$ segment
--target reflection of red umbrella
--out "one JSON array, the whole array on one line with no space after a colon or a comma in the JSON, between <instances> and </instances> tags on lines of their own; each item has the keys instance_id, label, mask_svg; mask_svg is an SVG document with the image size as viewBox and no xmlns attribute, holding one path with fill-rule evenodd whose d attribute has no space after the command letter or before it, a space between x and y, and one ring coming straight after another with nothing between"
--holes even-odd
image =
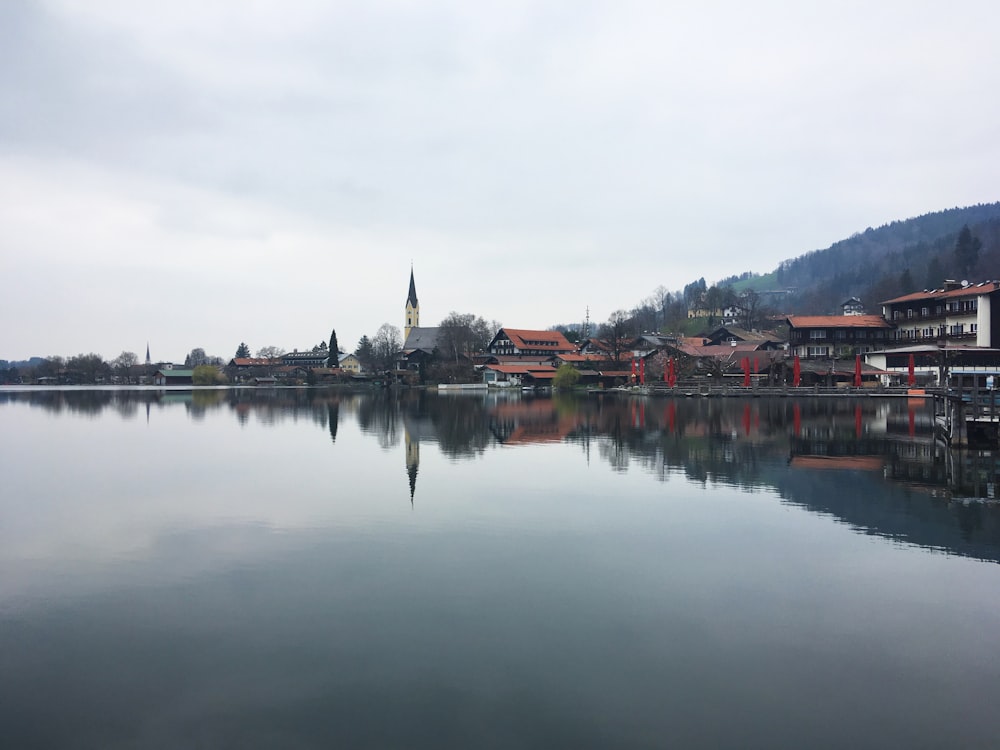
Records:
<instances>
[{"instance_id":1,"label":"reflection of red umbrella","mask_svg":"<svg viewBox=\"0 0 1000 750\"><path fill-rule=\"evenodd\" d=\"M915 435L915 411L912 406L908 408L908 433L911 438Z\"/></svg>"},{"instance_id":2,"label":"reflection of red umbrella","mask_svg":"<svg viewBox=\"0 0 1000 750\"><path fill-rule=\"evenodd\" d=\"M745 404L744 408L743 417L743 421L744 431L747 436L749 436L750 432L751 417L750 404Z\"/></svg>"},{"instance_id":3,"label":"reflection of red umbrella","mask_svg":"<svg viewBox=\"0 0 1000 750\"><path fill-rule=\"evenodd\" d=\"M800 405L796 403L793 406L793 424L794 434L797 438L799 436L801 429L801 414Z\"/></svg>"},{"instance_id":4,"label":"reflection of red umbrella","mask_svg":"<svg viewBox=\"0 0 1000 750\"><path fill-rule=\"evenodd\" d=\"M861 406L858 404L855 408L855 423L856 437L860 439L862 434L862 413Z\"/></svg>"},{"instance_id":5,"label":"reflection of red umbrella","mask_svg":"<svg viewBox=\"0 0 1000 750\"><path fill-rule=\"evenodd\" d=\"M793 387L799 387L801 379L801 372L800 359L798 355L795 355L793 362Z\"/></svg>"},{"instance_id":6,"label":"reflection of red umbrella","mask_svg":"<svg viewBox=\"0 0 1000 750\"><path fill-rule=\"evenodd\" d=\"M909 355L908 366L908 385L912 387L916 384L915 373L915 367L914 356L912 353Z\"/></svg>"},{"instance_id":7,"label":"reflection of red umbrella","mask_svg":"<svg viewBox=\"0 0 1000 750\"><path fill-rule=\"evenodd\" d=\"M750 387L750 368L749 357L744 357L742 362L744 373L744 387Z\"/></svg>"},{"instance_id":8,"label":"reflection of red umbrella","mask_svg":"<svg viewBox=\"0 0 1000 750\"><path fill-rule=\"evenodd\" d=\"M857 354L855 364L854 387L861 387L862 382L861 369L862 368L860 354Z\"/></svg>"}]
</instances>

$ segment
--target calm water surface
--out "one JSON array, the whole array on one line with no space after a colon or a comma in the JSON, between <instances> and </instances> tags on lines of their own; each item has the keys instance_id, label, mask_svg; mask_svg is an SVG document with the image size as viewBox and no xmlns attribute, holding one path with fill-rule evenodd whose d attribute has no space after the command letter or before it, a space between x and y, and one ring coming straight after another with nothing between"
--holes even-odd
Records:
<instances>
[{"instance_id":1,"label":"calm water surface","mask_svg":"<svg viewBox=\"0 0 1000 750\"><path fill-rule=\"evenodd\" d=\"M547 399L495 396L349 395L317 390L1 390L0 408L0 744L13 748L325 748L1000 747L1000 510L991 502L999 466L993 453L949 451L933 441L931 412L918 400Z\"/></svg>"}]
</instances>

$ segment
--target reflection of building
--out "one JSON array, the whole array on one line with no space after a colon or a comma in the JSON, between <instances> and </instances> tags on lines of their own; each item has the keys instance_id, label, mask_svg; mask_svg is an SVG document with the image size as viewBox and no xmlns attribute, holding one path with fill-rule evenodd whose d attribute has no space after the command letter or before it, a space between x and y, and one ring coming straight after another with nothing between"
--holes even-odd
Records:
<instances>
[{"instance_id":1,"label":"reflection of building","mask_svg":"<svg viewBox=\"0 0 1000 750\"><path fill-rule=\"evenodd\" d=\"M430 418L417 412L404 410L402 414L402 422L404 434L405 463L409 484L411 505L413 503L420 460L420 446L421 440L427 440L436 441L436 428Z\"/></svg>"},{"instance_id":2,"label":"reflection of building","mask_svg":"<svg viewBox=\"0 0 1000 750\"><path fill-rule=\"evenodd\" d=\"M490 431L500 444L509 445L539 443L562 442L583 423L582 415L574 411L559 413L551 399L518 399L499 403L490 411Z\"/></svg>"}]
</instances>

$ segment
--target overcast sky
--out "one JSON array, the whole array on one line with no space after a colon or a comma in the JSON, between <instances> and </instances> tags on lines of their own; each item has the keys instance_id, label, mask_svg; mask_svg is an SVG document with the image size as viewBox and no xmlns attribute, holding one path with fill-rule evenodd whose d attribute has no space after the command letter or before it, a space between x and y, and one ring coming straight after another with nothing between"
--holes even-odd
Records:
<instances>
[{"instance_id":1,"label":"overcast sky","mask_svg":"<svg viewBox=\"0 0 1000 750\"><path fill-rule=\"evenodd\" d=\"M470 312L514 327L541 328L629 308L661 285L674 290L697 278L770 271L780 262L880 224L940 209L1000 200L1000 4L993 2L503 2L335 2L3 0L0 11L0 359L96 351L110 359L124 350L180 362L194 346L228 359L240 343L307 349L336 330L344 350L386 322L400 327L412 261L424 325L435 325L451 311Z\"/></svg>"}]
</instances>

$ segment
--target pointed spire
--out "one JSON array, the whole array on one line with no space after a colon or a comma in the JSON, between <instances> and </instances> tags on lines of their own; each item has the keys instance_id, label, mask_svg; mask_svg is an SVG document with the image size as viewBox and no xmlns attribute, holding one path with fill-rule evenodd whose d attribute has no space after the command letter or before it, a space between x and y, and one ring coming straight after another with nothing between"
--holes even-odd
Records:
<instances>
[{"instance_id":1,"label":"pointed spire","mask_svg":"<svg viewBox=\"0 0 1000 750\"><path fill-rule=\"evenodd\" d=\"M415 308L418 306L417 294L416 294L412 263L411 265L411 273L409 287L408 297L407 301L409 305Z\"/></svg>"},{"instance_id":2,"label":"pointed spire","mask_svg":"<svg viewBox=\"0 0 1000 750\"><path fill-rule=\"evenodd\" d=\"M151 364L151 360L149 347L149 343L147 341L147 346L146 353L145 362L146 366Z\"/></svg>"}]
</instances>

